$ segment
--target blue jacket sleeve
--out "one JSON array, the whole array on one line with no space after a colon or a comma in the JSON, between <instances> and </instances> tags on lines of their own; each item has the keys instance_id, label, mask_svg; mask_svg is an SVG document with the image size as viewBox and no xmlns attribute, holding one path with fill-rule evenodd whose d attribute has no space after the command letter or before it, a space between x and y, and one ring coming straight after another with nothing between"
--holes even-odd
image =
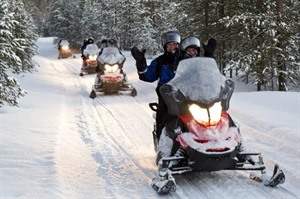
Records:
<instances>
[{"instance_id":1,"label":"blue jacket sleeve","mask_svg":"<svg viewBox=\"0 0 300 199\"><path fill-rule=\"evenodd\" d=\"M157 71L158 63L157 59L152 60L149 66L145 66L143 70L144 71L138 71L139 77L139 79L147 82L153 82L157 80L158 78Z\"/></svg>"}]
</instances>

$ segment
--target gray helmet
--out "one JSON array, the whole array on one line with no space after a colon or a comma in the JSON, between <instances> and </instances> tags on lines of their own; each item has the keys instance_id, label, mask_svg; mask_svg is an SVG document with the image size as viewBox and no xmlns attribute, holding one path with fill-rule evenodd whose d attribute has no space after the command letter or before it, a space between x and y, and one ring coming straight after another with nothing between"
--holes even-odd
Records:
<instances>
[{"instance_id":1,"label":"gray helmet","mask_svg":"<svg viewBox=\"0 0 300 199\"><path fill-rule=\"evenodd\" d=\"M178 44L179 44L181 40L181 38L178 32L176 31L169 31L165 33L162 36L162 45L164 48L165 49L166 44L170 42L174 42Z\"/></svg>"},{"instance_id":2,"label":"gray helmet","mask_svg":"<svg viewBox=\"0 0 300 199\"><path fill-rule=\"evenodd\" d=\"M197 56L199 56L201 44L199 39L197 37L193 36L189 36L185 38L184 38L181 43L181 50L185 52L187 49L188 48L193 48L197 50L198 52L197 51Z\"/></svg>"}]
</instances>

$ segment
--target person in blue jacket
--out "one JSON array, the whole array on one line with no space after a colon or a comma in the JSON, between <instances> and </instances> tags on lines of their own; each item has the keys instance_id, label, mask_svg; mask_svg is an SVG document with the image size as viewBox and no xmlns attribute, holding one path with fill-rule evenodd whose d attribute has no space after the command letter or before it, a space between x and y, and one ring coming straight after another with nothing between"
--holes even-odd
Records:
<instances>
[{"instance_id":1,"label":"person in blue jacket","mask_svg":"<svg viewBox=\"0 0 300 199\"><path fill-rule=\"evenodd\" d=\"M138 71L139 79L143 81L149 82L153 82L158 80L158 84L156 90L158 97L158 105L157 109L156 118L157 131L153 133L154 139L159 140L160 135L165 123L166 123L164 116L167 115L167 106L163 100L160 94L159 89L162 85L170 81L174 77L180 55L179 52L179 46L181 39L180 34L176 31L168 31L161 36L162 44L164 51L164 53L152 61L148 67L147 65L145 55L146 50L140 51L137 47L133 47L131 50L132 55L136 61L136 66Z\"/></svg>"},{"instance_id":2,"label":"person in blue jacket","mask_svg":"<svg viewBox=\"0 0 300 199\"><path fill-rule=\"evenodd\" d=\"M165 124L169 119L167 107L163 99L160 94L159 90L162 85L170 81L175 75L177 67L179 61L183 59L188 58L186 54L181 54L179 46L181 42L181 38L180 34L176 31L168 31L161 36L162 44L164 51L164 53L152 61L148 67L145 57L145 49L141 51L136 47L133 47L131 50L132 55L136 61L136 65L140 81L153 82L158 80L158 84L156 90L158 97L158 104L156 116L156 120L157 130L153 132L154 143L155 141L157 144L162 130ZM208 57L212 57L216 47L216 43L215 39L211 38L207 45L201 44L204 49L204 56ZM197 46L196 51L197 49L196 56L200 56L200 41L196 41L199 39L192 37L193 38L188 38L184 40L192 43L196 42ZM194 48L194 45L189 45L185 46Z\"/></svg>"},{"instance_id":3,"label":"person in blue jacket","mask_svg":"<svg viewBox=\"0 0 300 199\"><path fill-rule=\"evenodd\" d=\"M83 65L86 65L86 59L87 59L84 54L85 53L83 53L86 48L87 45L92 44L94 43L94 39L92 37L88 37L90 38L84 39L83 44L81 47L81 55L82 53L81 57L83 61Z\"/></svg>"}]
</instances>

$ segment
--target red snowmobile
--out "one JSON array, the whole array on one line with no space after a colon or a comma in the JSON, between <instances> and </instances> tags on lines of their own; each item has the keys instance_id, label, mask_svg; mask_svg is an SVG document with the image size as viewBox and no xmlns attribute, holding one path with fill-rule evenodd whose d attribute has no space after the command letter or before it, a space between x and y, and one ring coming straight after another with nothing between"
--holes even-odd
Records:
<instances>
[{"instance_id":1,"label":"red snowmobile","mask_svg":"<svg viewBox=\"0 0 300 199\"><path fill-rule=\"evenodd\" d=\"M63 40L60 41L58 45L59 55L58 54L58 59L71 57L72 55L72 53L69 47L69 43L68 41L63 39Z\"/></svg>"},{"instance_id":2,"label":"red snowmobile","mask_svg":"<svg viewBox=\"0 0 300 199\"><path fill-rule=\"evenodd\" d=\"M226 78L220 73L217 64L213 58L198 57L182 60L179 64L174 78L168 83L160 88L160 92L168 108L169 119L164 127L158 141L154 135L154 145L157 150L157 160L158 170L157 175L153 180L151 184L154 189L160 194L167 194L172 191L176 191L176 184L173 175L194 171L205 171L234 170L256 170L261 172L261 175L249 176L256 180L263 181L265 185L273 187L285 182L285 176L282 170L276 164L272 177L267 179L266 176L266 168L260 153L246 152L242 142L241 135L238 127L227 112L229 106L229 102L234 89L234 82ZM150 106L152 110L156 111L156 104L151 103ZM154 125L154 134L156 133L156 125Z\"/></svg>"},{"instance_id":3,"label":"red snowmobile","mask_svg":"<svg viewBox=\"0 0 300 199\"><path fill-rule=\"evenodd\" d=\"M83 63L81 69L80 76L82 76L86 74L95 74L96 72L97 65L97 61L98 55L100 50L96 44L90 44L86 46L86 49L84 49L83 54L86 57L83 59Z\"/></svg>"},{"instance_id":4,"label":"red snowmobile","mask_svg":"<svg viewBox=\"0 0 300 199\"><path fill-rule=\"evenodd\" d=\"M94 99L97 95L97 93L110 94L116 94L123 93L128 94L134 97L137 93L136 89L130 84L128 82L126 75L123 70L123 65L126 59L120 52L118 48L114 47L107 47L102 50L101 54L98 59L98 71L97 75L95 79L95 83L92 88L92 90L90 94L90 98Z\"/></svg>"}]
</instances>

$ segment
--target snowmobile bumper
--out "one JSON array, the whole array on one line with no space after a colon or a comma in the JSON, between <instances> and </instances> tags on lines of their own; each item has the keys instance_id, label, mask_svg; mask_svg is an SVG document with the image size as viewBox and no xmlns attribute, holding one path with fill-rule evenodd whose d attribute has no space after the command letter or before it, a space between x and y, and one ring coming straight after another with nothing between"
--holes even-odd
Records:
<instances>
[{"instance_id":1,"label":"snowmobile bumper","mask_svg":"<svg viewBox=\"0 0 300 199\"><path fill-rule=\"evenodd\" d=\"M88 65L86 66L82 66L81 71L80 75L81 74L95 74L96 73L96 69L97 65Z\"/></svg>"},{"instance_id":2,"label":"snowmobile bumper","mask_svg":"<svg viewBox=\"0 0 300 199\"><path fill-rule=\"evenodd\" d=\"M116 94L124 92L126 93L126 92L133 96L132 94L133 91L135 91L135 95L134 96L136 96L136 91L134 87L132 85L128 84L124 84L116 83L117 84L111 83L106 83L102 84L94 85L93 88L94 92L102 93L107 94Z\"/></svg>"},{"instance_id":3,"label":"snowmobile bumper","mask_svg":"<svg viewBox=\"0 0 300 199\"><path fill-rule=\"evenodd\" d=\"M123 75L117 76L108 76L102 75L104 76L100 76L100 83L93 86L93 89L90 95L90 98L95 98L97 94L95 93L114 94L128 94L132 96L133 97L137 95L137 92L135 88L130 84L124 83L124 77Z\"/></svg>"},{"instance_id":4,"label":"snowmobile bumper","mask_svg":"<svg viewBox=\"0 0 300 199\"><path fill-rule=\"evenodd\" d=\"M59 53L58 59L59 57L59 59L62 58L67 58L72 56L72 55L71 51L69 51L61 50Z\"/></svg>"},{"instance_id":5,"label":"snowmobile bumper","mask_svg":"<svg viewBox=\"0 0 300 199\"><path fill-rule=\"evenodd\" d=\"M265 171L265 166L263 162L262 158L259 153L239 153L235 150L229 153L225 153L221 155L219 154L212 154L208 155L200 153L192 149L188 149L189 158L183 156L175 157L176 156L162 158L161 168L167 168L171 170L172 174L179 174L191 171L207 171L232 170L254 170ZM236 158L237 155L245 157L245 161L241 161ZM254 162L252 158L254 156L258 156L258 161ZM246 159L246 157L250 157L251 155L251 159Z\"/></svg>"}]
</instances>

